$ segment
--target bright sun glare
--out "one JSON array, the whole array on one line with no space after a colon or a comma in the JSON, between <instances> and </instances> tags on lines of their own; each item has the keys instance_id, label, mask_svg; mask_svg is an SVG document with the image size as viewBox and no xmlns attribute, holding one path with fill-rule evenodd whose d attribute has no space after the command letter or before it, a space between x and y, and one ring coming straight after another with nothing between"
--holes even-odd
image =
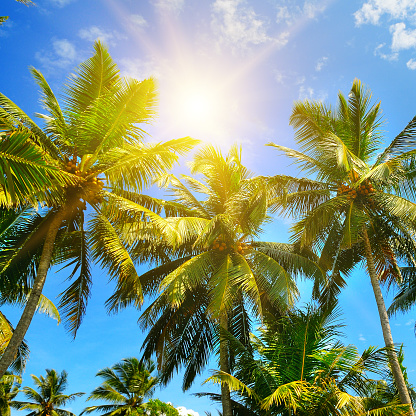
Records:
<instances>
[{"instance_id":1,"label":"bright sun glare","mask_svg":"<svg viewBox=\"0 0 416 416\"><path fill-rule=\"evenodd\" d=\"M199 122L203 121L208 123L213 121L214 114L215 104L213 96L206 91L198 90L193 91L188 91L181 99L180 107L182 107L180 111L184 114L184 118L188 119L188 122Z\"/></svg>"},{"instance_id":2,"label":"bright sun glare","mask_svg":"<svg viewBox=\"0 0 416 416\"><path fill-rule=\"evenodd\" d=\"M170 124L180 130L185 134L204 139L212 139L213 136L217 135L218 131L223 129L224 120L226 112L224 92L215 88L215 83L200 80L194 78L192 81L186 80L176 83L175 87L170 91L169 110Z\"/></svg>"}]
</instances>

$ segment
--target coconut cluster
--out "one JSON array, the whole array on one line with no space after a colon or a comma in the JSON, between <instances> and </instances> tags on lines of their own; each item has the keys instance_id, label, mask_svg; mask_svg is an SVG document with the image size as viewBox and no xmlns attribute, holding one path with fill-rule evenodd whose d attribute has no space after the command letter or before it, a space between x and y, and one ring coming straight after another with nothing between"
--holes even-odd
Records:
<instances>
[{"instance_id":1,"label":"coconut cluster","mask_svg":"<svg viewBox=\"0 0 416 416\"><path fill-rule=\"evenodd\" d=\"M248 244L247 244L243 242L239 242L235 245L231 244L226 245L228 244L221 238L223 237L218 237L213 241L212 248L214 250L216 250L221 252L223 251L230 250L238 252L240 254L244 254L245 251L249 248Z\"/></svg>"},{"instance_id":2,"label":"coconut cluster","mask_svg":"<svg viewBox=\"0 0 416 416\"><path fill-rule=\"evenodd\" d=\"M351 188L347 185L341 185L339 186L337 191L337 195L346 195L348 199L353 199L357 197L358 196L364 196L372 193L376 191L375 190L373 186L370 181L365 181L356 189Z\"/></svg>"},{"instance_id":3,"label":"coconut cluster","mask_svg":"<svg viewBox=\"0 0 416 416\"><path fill-rule=\"evenodd\" d=\"M66 171L82 178L86 178L86 182L88 191L87 200L93 204L102 202L102 196L98 193L104 188L104 182L95 176L90 175L94 173L92 171L88 171L82 172L76 162L69 160L66 165L65 169ZM82 205L81 209L86 210L86 205L85 200Z\"/></svg>"}]
</instances>

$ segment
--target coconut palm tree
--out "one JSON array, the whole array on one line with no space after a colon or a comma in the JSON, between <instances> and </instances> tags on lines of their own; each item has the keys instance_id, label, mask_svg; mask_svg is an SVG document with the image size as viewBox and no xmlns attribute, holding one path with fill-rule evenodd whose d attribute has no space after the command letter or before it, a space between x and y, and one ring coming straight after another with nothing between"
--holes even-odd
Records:
<instances>
[{"instance_id":1,"label":"coconut palm tree","mask_svg":"<svg viewBox=\"0 0 416 416\"><path fill-rule=\"evenodd\" d=\"M15 401L13 407L19 410L28 410L30 416L76 416L71 412L60 408L76 398L81 396L85 393L78 392L67 395L63 393L67 387L67 373L63 370L60 375L53 369L46 369L46 377L40 376L39 378L31 374L36 390L29 387L25 387L21 390L29 401Z\"/></svg>"},{"instance_id":2,"label":"coconut palm tree","mask_svg":"<svg viewBox=\"0 0 416 416\"><path fill-rule=\"evenodd\" d=\"M100 413L104 416L123 416L128 415L135 416L148 414L147 409L151 413L157 404L156 402L146 402L153 394L155 389L159 383L159 378L152 376L156 366L150 361L141 362L136 358L127 358L116 364L110 368L104 368L97 373L97 376L103 378L103 383L91 393L87 400L95 400L104 401L110 404L98 405L88 407L80 414L96 412Z\"/></svg>"},{"instance_id":3,"label":"coconut palm tree","mask_svg":"<svg viewBox=\"0 0 416 416\"><path fill-rule=\"evenodd\" d=\"M3 416L11 416L11 408L15 407L15 401L13 400L19 392L21 378L8 372L0 379L0 414Z\"/></svg>"},{"instance_id":4,"label":"coconut palm tree","mask_svg":"<svg viewBox=\"0 0 416 416\"><path fill-rule=\"evenodd\" d=\"M307 415L355 415L359 414L398 415L408 415L409 405L400 405L397 394L388 396L388 387L384 380L374 380L376 374L388 379L387 350L371 347L359 354L356 347L351 345L345 346L336 338L340 335L337 312L309 306L304 310L293 310L287 315L268 322L260 330L259 336L252 336L252 341L249 347L243 345L236 340L232 340L233 348L236 352L235 376L217 371L209 380L226 384L236 391L236 415L285 415L296 414L300 416ZM219 398L212 394L202 394L210 396L215 400ZM370 391L372 396L367 396Z\"/></svg>"},{"instance_id":5,"label":"coconut palm tree","mask_svg":"<svg viewBox=\"0 0 416 416\"><path fill-rule=\"evenodd\" d=\"M372 104L370 92L356 79L347 98L339 92L337 109L333 109L321 103L305 101L295 103L290 121L296 131L295 138L300 147L299 151L274 144L270 144L295 160L302 170L314 175L307 184L294 178L284 178L289 190L275 203L300 219L293 227L293 239L303 245L313 245L322 251L322 258L328 270L333 272L333 287L329 292L335 293L345 282L342 277L341 268L361 260L365 261L376 300L384 338L396 384L399 390L402 403L410 405L410 399L395 351L388 318L379 282L391 282L400 278L397 260L410 261L410 251L405 248L413 246L413 237L416 226L416 205L408 199L414 197L414 178L407 173L412 163L416 146L415 134L416 118L381 152L382 141L380 104Z\"/></svg>"},{"instance_id":6,"label":"coconut palm tree","mask_svg":"<svg viewBox=\"0 0 416 416\"><path fill-rule=\"evenodd\" d=\"M141 286L132 261L110 222L103 214L102 208L109 204L121 214L126 210L146 210L132 202L128 206L121 193L126 190L139 192L154 179L171 167L178 157L195 145L196 141L186 138L148 145L143 143L144 132L138 123L149 123L155 114L156 93L154 79L140 81L120 77L119 70L106 49L100 42L96 42L94 55L79 66L78 70L70 77L65 90L63 109L42 74L32 67L31 71L41 90L43 103L48 115L37 115L43 119L45 126L43 131L12 101L0 94L0 124L12 124L17 131L21 127L25 136L41 146L46 160L64 175L72 177L72 183L52 184L50 189L59 191L49 198L35 197L41 207L27 219L23 215L18 218L19 236L14 235L15 246L2 255L0 275L4 277L5 287L30 286L31 292L21 318L0 361L0 375L6 371L22 341L36 309L51 262L64 264L72 269L68 276L73 282L61 295L61 307L69 323L69 329L75 334L83 317L91 285L90 261L94 260L108 270L109 277L118 281L115 293L107 305L111 310L133 303L140 304L142 300ZM16 268L23 269L23 274L11 273ZM84 215L88 203L90 216Z\"/></svg>"},{"instance_id":7,"label":"coconut palm tree","mask_svg":"<svg viewBox=\"0 0 416 416\"><path fill-rule=\"evenodd\" d=\"M165 384L180 366L186 366L183 388L188 389L195 377L204 367L213 351L218 351L220 368L228 373L233 360L228 347L227 332L231 332L243 342L247 342L251 323L250 313L255 317L262 317L269 311L285 310L294 304L298 293L294 278L301 274L317 276L320 272L311 253L299 253L293 245L259 241L258 237L270 219L267 213L269 196L265 181L261 178L254 179L249 171L242 165L240 150L235 145L225 157L212 146L208 146L196 153L190 166L192 173L202 180L183 175L183 182L172 176L166 179L170 185L169 192L174 196L172 201L162 203L167 217L153 216L145 223L133 219L124 222L131 245L132 256L135 260L152 259L157 266L140 277L147 294L161 293L142 315L140 322L144 329L151 329L144 342L144 357L149 357L156 353L162 373L162 380ZM232 411L228 386L222 386L223 416L230 416Z\"/></svg>"}]
</instances>

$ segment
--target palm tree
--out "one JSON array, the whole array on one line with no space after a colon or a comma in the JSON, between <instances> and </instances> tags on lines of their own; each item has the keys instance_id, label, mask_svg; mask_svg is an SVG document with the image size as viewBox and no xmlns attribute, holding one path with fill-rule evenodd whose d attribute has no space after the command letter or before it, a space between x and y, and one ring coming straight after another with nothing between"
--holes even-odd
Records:
<instances>
[{"instance_id":1,"label":"palm tree","mask_svg":"<svg viewBox=\"0 0 416 416\"><path fill-rule=\"evenodd\" d=\"M122 215L126 210L143 212L144 208L126 200L121 193L126 190L139 192L156 177L170 168L181 154L193 147L197 141L187 138L149 145L143 143L144 132L137 123L149 123L153 116L156 99L155 82L151 79L140 81L121 78L117 67L104 46L96 41L94 55L79 66L66 85L63 109L41 73L32 67L31 71L41 90L43 104L49 115L37 115L44 120L44 132L21 110L5 96L0 94L0 125L11 124L26 137L41 146L45 160L66 177L72 177L72 183L52 184L48 191L59 189L49 199L36 196L40 209L29 217L21 214L16 220L19 232L13 235L14 247L3 254L0 270L6 288L27 286L32 289L21 318L0 361L0 376L4 373L11 362L31 322L52 260L72 268L69 278L74 281L61 295L61 307L69 322L69 329L75 334L83 317L91 286L90 261L94 260L107 269L110 278L117 281L116 292L107 305L111 309L142 301L142 289L132 261L110 222L102 213L106 205L110 205ZM89 203L92 218L86 223L84 211ZM9 271L23 268L23 273L17 274Z\"/></svg>"},{"instance_id":2,"label":"palm tree","mask_svg":"<svg viewBox=\"0 0 416 416\"><path fill-rule=\"evenodd\" d=\"M293 310L287 315L268 322L266 326L261 327L259 337L253 336L249 347L243 345L236 340L231 341L236 352L235 376L218 371L210 380L228 385L237 392L236 415L285 415L296 414L300 416L307 415L355 415L370 412L380 415L407 415L409 406L398 404L398 398L393 396L387 397L387 386L383 380L373 380L375 374L387 378L388 372L386 350L370 347L360 355L354 345L343 346L337 339L340 334L337 311L330 312L309 306L306 310ZM216 400L216 395L203 393ZM371 390L372 397L367 396Z\"/></svg>"},{"instance_id":3,"label":"palm tree","mask_svg":"<svg viewBox=\"0 0 416 416\"><path fill-rule=\"evenodd\" d=\"M84 409L81 415L85 413L98 412L105 416L123 416L128 415L135 416L147 414L147 408L148 404L145 400L152 396L156 387L159 383L159 379L151 375L157 367L150 361L141 362L136 358L127 358L116 364L110 368L104 368L97 373L97 376L104 379L103 383L91 393L87 400L97 400L104 401L111 404L91 406ZM149 411L154 408L155 403L151 403Z\"/></svg>"},{"instance_id":4,"label":"palm tree","mask_svg":"<svg viewBox=\"0 0 416 416\"><path fill-rule=\"evenodd\" d=\"M15 401L13 400L19 392L20 382L21 384L21 378L8 372L0 379L0 414L3 416L11 416L11 408L15 407Z\"/></svg>"},{"instance_id":5,"label":"palm tree","mask_svg":"<svg viewBox=\"0 0 416 416\"><path fill-rule=\"evenodd\" d=\"M312 244L322 250L322 260L332 272L333 281L328 293L336 293L345 283L341 275L341 268L361 260L365 261L377 303L385 344L388 349L390 362L402 403L410 405L410 399L395 351L388 318L380 286L380 281L392 281L400 278L397 262L399 255L403 261L409 261L406 246L412 246L416 222L416 205L405 197L414 197L412 177L406 173L412 162L416 143L415 139L416 117L379 155L382 140L380 110L380 103L372 105L370 92L364 88L360 81L354 80L348 99L339 92L338 105L335 111L319 102L296 102L289 122L296 130L295 137L301 151L294 150L274 144L270 144L295 160L301 169L314 175L314 179L306 183L293 178L284 178L289 187L283 198L275 201L283 210L285 205L292 214L302 218L293 226L294 240L304 245Z\"/></svg>"},{"instance_id":6,"label":"palm tree","mask_svg":"<svg viewBox=\"0 0 416 416\"><path fill-rule=\"evenodd\" d=\"M227 333L230 332L243 342L247 342L251 325L250 312L255 317L262 317L270 311L285 310L293 305L298 294L294 278L297 274L316 275L320 273L311 253L298 253L293 245L258 241L262 228L270 219L267 213L269 196L265 181L261 178L253 179L251 173L241 164L241 150L233 146L226 157L212 146L208 146L196 153L190 166L192 174L200 176L201 180L184 175L183 182L172 176L167 177L174 200L162 204L168 218L153 216L146 222L140 222L132 218L126 224L132 247L132 257L136 260L153 259L157 266L140 277L147 294L154 294L159 288L160 294L142 315L140 322L144 329L151 329L144 342L144 357L149 358L156 352L162 373L162 382L166 383L181 365L186 366L183 389L189 388L195 377L206 365L212 351L219 350L219 367L229 373L233 360L228 347ZM230 416L232 411L228 387L224 385L222 389L223 416Z\"/></svg>"},{"instance_id":7,"label":"palm tree","mask_svg":"<svg viewBox=\"0 0 416 416\"><path fill-rule=\"evenodd\" d=\"M31 376L38 391L29 387L25 387L21 390L29 401L24 402L20 401L16 401L13 405L13 407L19 410L30 410L29 416L54 416L58 415L63 416L76 416L71 412L60 408L76 398L82 396L84 393L79 392L70 394L63 394L67 387L67 373L63 370L60 375L53 369L46 369L46 377L40 376L39 378L31 374Z\"/></svg>"}]
</instances>

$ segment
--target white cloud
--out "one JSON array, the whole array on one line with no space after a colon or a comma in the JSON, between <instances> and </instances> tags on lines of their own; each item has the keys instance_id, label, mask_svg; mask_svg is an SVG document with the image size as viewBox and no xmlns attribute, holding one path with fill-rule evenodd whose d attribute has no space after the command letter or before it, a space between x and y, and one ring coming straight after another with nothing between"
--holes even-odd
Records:
<instances>
[{"instance_id":1,"label":"white cloud","mask_svg":"<svg viewBox=\"0 0 416 416\"><path fill-rule=\"evenodd\" d=\"M179 13L183 8L185 1L186 0L152 0L152 3L156 8L157 9L162 12L170 12Z\"/></svg>"},{"instance_id":2,"label":"white cloud","mask_svg":"<svg viewBox=\"0 0 416 416\"><path fill-rule=\"evenodd\" d=\"M314 19L326 9L326 5L324 2L320 1L305 1L304 5L303 6L303 13L306 17L310 19Z\"/></svg>"},{"instance_id":3,"label":"white cloud","mask_svg":"<svg viewBox=\"0 0 416 416\"><path fill-rule=\"evenodd\" d=\"M392 33L392 42L391 49L394 51L398 51L406 49L415 48L416 46L416 30L406 30L406 25L402 22L390 26L390 33Z\"/></svg>"},{"instance_id":4,"label":"white cloud","mask_svg":"<svg viewBox=\"0 0 416 416\"><path fill-rule=\"evenodd\" d=\"M190 415L195 416L199 416L199 414L198 412L191 409L188 409L182 406L180 406L176 408L181 416L185 416Z\"/></svg>"},{"instance_id":5,"label":"white cloud","mask_svg":"<svg viewBox=\"0 0 416 416\"><path fill-rule=\"evenodd\" d=\"M218 37L220 43L228 44L237 49L244 50L254 45L259 45L271 41L281 46L285 45L288 40L289 33L285 32L276 37L270 37L267 33L267 21L263 19L251 8L245 6L243 0L216 0L212 6L212 20L211 24L214 32Z\"/></svg>"},{"instance_id":6,"label":"white cloud","mask_svg":"<svg viewBox=\"0 0 416 416\"><path fill-rule=\"evenodd\" d=\"M141 28L146 27L148 26L148 22L144 19L144 17L138 14L134 14L129 16L131 23L132 23L136 26Z\"/></svg>"},{"instance_id":7,"label":"white cloud","mask_svg":"<svg viewBox=\"0 0 416 416\"><path fill-rule=\"evenodd\" d=\"M161 70L159 66L155 64L152 60L145 61L138 59L131 59L126 58L119 60L119 66L123 75L126 76L141 80L151 77L156 77L154 78L160 79L161 75Z\"/></svg>"},{"instance_id":8,"label":"white cloud","mask_svg":"<svg viewBox=\"0 0 416 416\"><path fill-rule=\"evenodd\" d=\"M414 59L410 59L407 63L406 65L408 69L412 70L416 70L416 61Z\"/></svg>"},{"instance_id":9,"label":"white cloud","mask_svg":"<svg viewBox=\"0 0 416 416\"><path fill-rule=\"evenodd\" d=\"M56 39L52 41L52 50L47 51L43 50L35 53L35 57L41 64L44 67L48 70L52 72L54 68L64 68L74 63L77 59L77 53L75 47L71 42L66 39Z\"/></svg>"},{"instance_id":10,"label":"white cloud","mask_svg":"<svg viewBox=\"0 0 416 416\"><path fill-rule=\"evenodd\" d=\"M69 60L70 61L74 61L76 57L76 51L74 46L72 43L65 39L61 39L61 40L58 39L53 42L53 47L55 52L60 58L64 58Z\"/></svg>"},{"instance_id":11,"label":"white cloud","mask_svg":"<svg viewBox=\"0 0 416 416\"><path fill-rule=\"evenodd\" d=\"M357 338L361 341L366 341L366 338L362 335L364 334L359 334L359 338Z\"/></svg>"},{"instance_id":12,"label":"white cloud","mask_svg":"<svg viewBox=\"0 0 416 416\"><path fill-rule=\"evenodd\" d=\"M278 83L283 85L285 82L287 78L287 75L283 72L276 70L274 72L275 79Z\"/></svg>"},{"instance_id":13,"label":"white cloud","mask_svg":"<svg viewBox=\"0 0 416 416\"><path fill-rule=\"evenodd\" d=\"M56 6L61 7L63 7L72 2L74 0L49 0L50 2Z\"/></svg>"},{"instance_id":14,"label":"white cloud","mask_svg":"<svg viewBox=\"0 0 416 416\"><path fill-rule=\"evenodd\" d=\"M301 85L299 89L299 94L298 99L301 101L306 100L313 101L317 101L324 102L327 97L327 93L320 91L321 92L316 92L312 87L304 86L306 85Z\"/></svg>"},{"instance_id":15,"label":"white cloud","mask_svg":"<svg viewBox=\"0 0 416 416\"><path fill-rule=\"evenodd\" d=\"M284 22L289 25L293 24L300 19L314 19L320 14L326 10L328 2L320 0L307 0L301 5L280 6L277 8L276 21L278 23Z\"/></svg>"},{"instance_id":16,"label":"white cloud","mask_svg":"<svg viewBox=\"0 0 416 416\"><path fill-rule=\"evenodd\" d=\"M317 63L315 67L315 69L317 72L321 71L323 67L327 64L328 58L329 57L323 56L325 57L320 58Z\"/></svg>"},{"instance_id":17,"label":"white cloud","mask_svg":"<svg viewBox=\"0 0 416 416\"><path fill-rule=\"evenodd\" d=\"M404 324L407 326L413 325L415 321L412 319L411 319ZM416 61L413 61L413 63L414 67L410 69L416 69Z\"/></svg>"},{"instance_id":18,"label":"white cloud","mask_svg":"<svg viewBox=\"0 0 416 416\"><path fill-rule=\"evenodd\" d=\"M117 40L125 39L125 37L116 31L107 31L107 32L96 26L91 26L91 27L79 30L78 35L81 39L87 40L91 42L99 39L103 42L109 45L115 45Z\"/></svg>"},{"instance_id":19,"label":"white cloud","mask_svg":"<svg viewBox=\"0 0 416 416\"><path fill-rule=\"evenodd\" d=\"M390 61L394 61L398 59L398 52L386 53L383 52L383 48L385 47L385 43L384 43L377 46L374 51L374 55L377 56L381 57L383 59Z\"/></svg>"},{"instance_id":20,"label":"white cloud","mask_svg":"<svg viewBox=\"0 0 416 416\"><path fill-rule=\"evenodd\" d=\"M407 29L405 24L409 22L413 24L416 22L416 0L367 0L360 9L355 12L355 21L357 26L364 24L380 25L383 15L390 21L397 21L389 25L389 31L391 35L391 44L390 46L391 52L387 53L383 51L385 44L378 45L373 53L385 60L393 61L398 59L400 51L416 48L416 29ZM414 68L413 60L407 61L407 66L410 70Z\"/></svg>"},{"instance_id":21,"label":"white cloud","mask_svg":"<svg viewBox=\"0 0 416 416\"><path fill-rule=\"evenodd\" d=\"M289 22L290 21L291 21L293 16L292 15L289 11L288 7L286 6L279 6L278 9L276 17L276 22L279 23L283 21Z\"/></svg>"},{"instance_id":22,"label":"white cloud","mask_svg":"<svg viewBox=\"0 0 416 416\"><path fill-rule=\"evenodd\" d=\"M355 19L357 25L368 24L379 24L380 19L383 15L387 15L389 18L398 19L414 18L416 14L416 2L413 0L369 0L356 12L354 13Z\"/></svg>"}]
</instances>

